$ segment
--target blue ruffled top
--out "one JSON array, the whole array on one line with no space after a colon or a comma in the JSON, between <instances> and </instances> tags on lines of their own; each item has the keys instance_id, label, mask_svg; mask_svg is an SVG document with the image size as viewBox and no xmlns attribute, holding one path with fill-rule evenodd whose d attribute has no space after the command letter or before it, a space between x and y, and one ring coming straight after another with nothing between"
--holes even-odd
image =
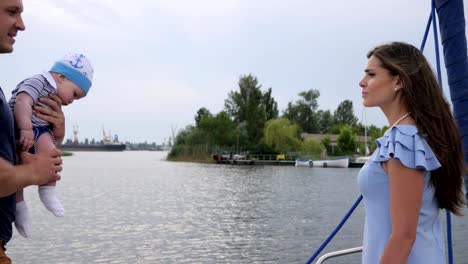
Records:
<instances>
[{"instance_id":1,"label":"blue ruffled top","mask_svg":"<svg viewBox=\"0 0 468 264\"><path fill-rule=\"evenodd\" d=\"M408 264L436 264L445 263L445 259L443 235L439 218L439 210L434 189L430 181L431 171L438 169L441 165L424 137L418 133L417 127L413 125L396 125L382 137L377 140L377 148L358 174L358 184L363 197L366 215L364 229L362 263L372 264L379 263L387 241L391 233L390 206L389 177L381 166L381 162L386 161L393 157L409 168L424 170L424 189L417 229L417 237L408 259Z\"/></svg>"}]
</instances>

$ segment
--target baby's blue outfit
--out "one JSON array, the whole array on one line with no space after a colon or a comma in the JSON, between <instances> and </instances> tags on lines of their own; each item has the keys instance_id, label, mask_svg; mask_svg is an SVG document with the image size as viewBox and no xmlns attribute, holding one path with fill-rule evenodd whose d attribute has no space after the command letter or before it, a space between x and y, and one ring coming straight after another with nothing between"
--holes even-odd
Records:
<instances>
[{"instance_id":1,"label":"baby's blue outfit","mask_svg":"<svg viewBox=\"0 0 468 264\"><path fill-rule=\"evenodd\" d=\"M377 148L370 158L360 171L358 177L358 183L360 190L363 195L366 215L364 231L362 260L362 264L378 264L391 232L389 178L380 163L390 159L391 155L405 166L409 168L420 169L424 171L424 188L421 208L419 214L416 239L408 259L407 264L438 264L445 263L444 241L439 216L439 210L434 188L430 182L430 172L442 166L441 165L424 137L419 134L416 125L399 125L394 127L382 137L377 140Z\"/></svg>"}]
</instances>

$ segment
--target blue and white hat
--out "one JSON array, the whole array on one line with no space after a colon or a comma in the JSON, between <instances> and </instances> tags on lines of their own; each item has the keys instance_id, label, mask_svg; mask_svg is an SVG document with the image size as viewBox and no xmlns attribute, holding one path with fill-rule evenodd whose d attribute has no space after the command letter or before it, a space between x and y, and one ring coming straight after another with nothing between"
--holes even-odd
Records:
<instances>
[{"instance_id":1,"label":"blue and white hat","mask_svg":"<svg viewBox=\"0 0 468 264\"><path fill-rule=\"evenodd\" d=\"M84 93L87 94L92 84L94 70L88 58L81 54L69 54L60 60L56 61L50 70L50 72L58 73L63 75L74 83L83 90Z\"/></svg>"}]
</instances>

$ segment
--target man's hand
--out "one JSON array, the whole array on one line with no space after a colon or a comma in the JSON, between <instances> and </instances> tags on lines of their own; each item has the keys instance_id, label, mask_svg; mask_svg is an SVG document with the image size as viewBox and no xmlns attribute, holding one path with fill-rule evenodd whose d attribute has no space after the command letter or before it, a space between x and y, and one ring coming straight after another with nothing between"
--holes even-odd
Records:
<instances>
[{"instance_id":1,"label":"man's hand","mask_svg":"<svg viewBox=\"0 0 468 264\"><path fill-rule=\"evenodd\" d=\"M21 146L21 150L24 151L28 151L34 144L34 132L30 129L21 129L20 132L19 145Z\"/></svg>"},{"instance_id":2,"label":"man's hand","mask_svg":"<svg viewBox=\"0 0 468 264\"><path fill-rule=\"evenodd\" d=\"M53 132L57 146L60 146L64 138L65 134L65 118L63 112L61 108L62 106L62 102L60 98L56 94L52 94L47 98L38 98L41 102L51 107L48 108L35 105L34 108L38 117L52 124L53 128Z\"/></svg>"},{"instance_id":3,"label":"man's hand","mask_svg":"<svg viewBox=\"0 0 468 264\"><path fill-rule=\"evenodd\" d=\"M45 153L35 154L31 154L24 151L20 153L21 162L30 168L32 174L31 185L42 185L48 183L52 181L56 181L60 179L60 175L58 173L62 171L62 165L61 153L58 149L54 149Z\"/></svg>"}]
</instances>

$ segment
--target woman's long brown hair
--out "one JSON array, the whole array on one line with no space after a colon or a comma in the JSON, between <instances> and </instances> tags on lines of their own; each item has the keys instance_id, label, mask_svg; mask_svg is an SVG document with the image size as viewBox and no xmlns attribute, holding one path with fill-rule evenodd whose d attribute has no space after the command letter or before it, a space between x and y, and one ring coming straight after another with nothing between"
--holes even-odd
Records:
<instances>
[{"instance_id":1,"label":"woman's long brown hair","mask_svg":"<svg viewBox=\"0 0 468 264\"><path fill-rule=\"evenodd\" d=\"M398 76L403 83L402 98L403 102L407 107L415 121L420 134L425 136L432 149L442 166L441 168L431 172L431 182L435 189L435 194L439 208L445 208L457 215L461 215L461 209L465 203L463 188L463 176L466 171L464 162L459 129L450 110L450 106L444 97L442 90L439 86L433 71L423 54L415 47L409 44L398 42L388 44L376 47L368 53L367 58L373 56L379 59L382 67L388 70L394 76Z\"/></svg>"}]
</instances>

